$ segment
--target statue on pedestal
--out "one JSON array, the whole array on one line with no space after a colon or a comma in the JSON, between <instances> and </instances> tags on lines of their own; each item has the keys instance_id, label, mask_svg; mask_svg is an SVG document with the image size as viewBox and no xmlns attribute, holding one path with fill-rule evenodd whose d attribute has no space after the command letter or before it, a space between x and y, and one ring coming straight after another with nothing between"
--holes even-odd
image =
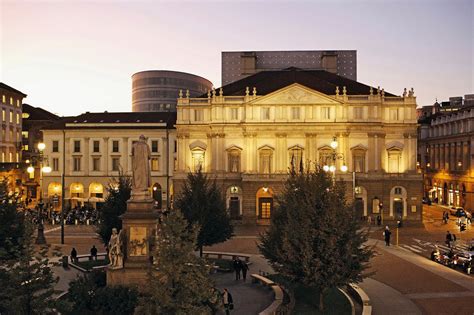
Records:
<instances>
[{"instance_id":1,"label":"statue on pedestal","mask_svg":"<svg viewBox=\"0 0 474 315\"><path fill-rule=\"evenodd\" d=\"M118 234L116 228L113 228L111 237L109 241L108 247L109 253L109 262L110 260L109 267L111 269L119 269L123 268L123 247L122 249L123 241L122 230Z\"/></svg>"},{"instance_id":2,"label":"statue on pedestal","mask_svg":"<svg viewBox=\"0 0 474 315\"><path fill-rule=\"evenodd\" d=\"M149 161L151 157L150 149L147 143L144 135L141 135L138 141L135 142L132 147L132 191L131 193L132 199L147 199L149 196L149 188L151 185L151 177Z\"/></svg>"}]
</instances>

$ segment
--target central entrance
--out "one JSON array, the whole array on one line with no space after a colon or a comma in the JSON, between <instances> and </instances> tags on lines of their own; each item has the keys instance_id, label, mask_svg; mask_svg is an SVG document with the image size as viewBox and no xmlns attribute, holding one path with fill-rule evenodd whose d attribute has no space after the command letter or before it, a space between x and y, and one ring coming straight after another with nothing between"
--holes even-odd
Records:
<instances>
[{"instance_id":1,"label":"central entrance","mask_svg":"<svg viewBox=\"0 0 474 315\"><path fill-rule=\"evenodd\" d=\"M273 200L274 202L273 194L273 190L270 188L266 187L262 187L257 191L256 198L257 203L256 207L257 207L256 211L257 219L263 221L260 223L268 223L268 221L271 217L273 210Z\"/></svg>"}]
</instances>

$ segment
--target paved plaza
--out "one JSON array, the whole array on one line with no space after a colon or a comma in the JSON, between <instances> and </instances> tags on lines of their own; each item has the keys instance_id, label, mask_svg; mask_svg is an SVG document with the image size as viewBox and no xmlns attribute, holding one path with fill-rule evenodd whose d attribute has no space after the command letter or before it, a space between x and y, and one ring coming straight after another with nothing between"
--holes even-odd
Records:
<instances>
[{"instance_id":1,"label":"paved plaza","mask_svg":"<svg viewBox=\"0 0 474 315\"><path fill-rule=\"evenodd\" d=\"M382 227L372 226L369 243L373 245L376 253L371 262L371 270L374 274L360 285L370 297L373 308L373 314L473 314L474 284L474 277L433 262L428 257L435 243L442 247L444 240L444 236L447 230L459 234L454 218L447 224L441 224L442 208L435 206L424 206L425 220L423 226L411 227L402 227L399 232L399 246L385 246L381 235ZM272 292L263 287L251 283L250 276L246 282L235 280L233 273L223 273L212 276L220 289L227 287L234 297L236 307L232 314L257 314L268 306L272 300ZM257 246L259 236L266 228L253 226L236 226L234 237L229 241L206 248L203 250L251 254L251 263L249 273L271 272L271 269L259 253ZM104 248L102 242L95 233L93 226L65 226L66 244L61 246L63 253L68 254L73 246L80 254L87 254L91 246L95 244L99 251ZM68 281L76 276L77 272L73 269L63 270L59 266L56 270L62 279L56 289L66 290ZM58 227L47 226L46 238L50 244L60 245L60 232ZM461 235L460 247L465 245L465 241L474 237L474 228L470 227ZM393 240L395 243L395 232Z\"/></svg>"}]
</instances>

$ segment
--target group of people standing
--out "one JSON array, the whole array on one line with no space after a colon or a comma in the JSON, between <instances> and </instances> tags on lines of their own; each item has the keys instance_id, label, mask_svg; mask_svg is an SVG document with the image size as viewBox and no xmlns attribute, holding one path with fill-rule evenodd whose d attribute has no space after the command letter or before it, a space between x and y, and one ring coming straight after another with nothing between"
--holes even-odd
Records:
<instances>
[{"instance_id":1,"label":"group of people standing","mask_svg":"<svg viewBox=\"0 0 474 315\"><path fill-rule=\"evenodd\" d=\"M249 269L249 268L246 262L241 261L239 257L237 257L233 262L233 266L235 273L236 280L240 280L241 278L241 274L242 272L242 277L245 282L246 280L247 272Z\"/></svg>"}]
</instances>

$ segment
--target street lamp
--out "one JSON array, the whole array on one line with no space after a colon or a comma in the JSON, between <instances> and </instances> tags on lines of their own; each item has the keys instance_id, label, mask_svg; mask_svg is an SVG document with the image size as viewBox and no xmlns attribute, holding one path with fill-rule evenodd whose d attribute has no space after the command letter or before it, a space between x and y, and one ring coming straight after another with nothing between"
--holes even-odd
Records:
<instances>
[{"instance_id":1,"label":"street lamp","mask_svg":"<svg viewBox=\"0 0 474 315\"><path fill-rule=\"evenodd\" d=\"M38 234L36 240L36 244L46 244L46 240L44 235L43 214L43 205L44 207L43 198L43 173L47 173L51 172L51 168L49 165L43 166L43 162L45 158L43 152L46 147L45 143L39 143L38 145L40 168L40 198L38 204L37 203L38 209Z\"/></svg>"},{"instance_id":2,"label":"street lamp","mask_svg":"<svg viewBox=\"0 0 474 315\"><path fill-rule=\"evenodd\" d=\"M343 165L339 169L343 172L347 172L348 168L345 164L344 159L345 161L344 154L342 153L335 152L338 146L338 142L336 137L334 136L330 144L331 149L332 147L332 151L330 154L331 159L332 163L331 165L323 165L323 170L326 172L330 171L332 173L333 181L335 181L336 165L337 160L343 160Z\"/></svg>"}]
</instances>

